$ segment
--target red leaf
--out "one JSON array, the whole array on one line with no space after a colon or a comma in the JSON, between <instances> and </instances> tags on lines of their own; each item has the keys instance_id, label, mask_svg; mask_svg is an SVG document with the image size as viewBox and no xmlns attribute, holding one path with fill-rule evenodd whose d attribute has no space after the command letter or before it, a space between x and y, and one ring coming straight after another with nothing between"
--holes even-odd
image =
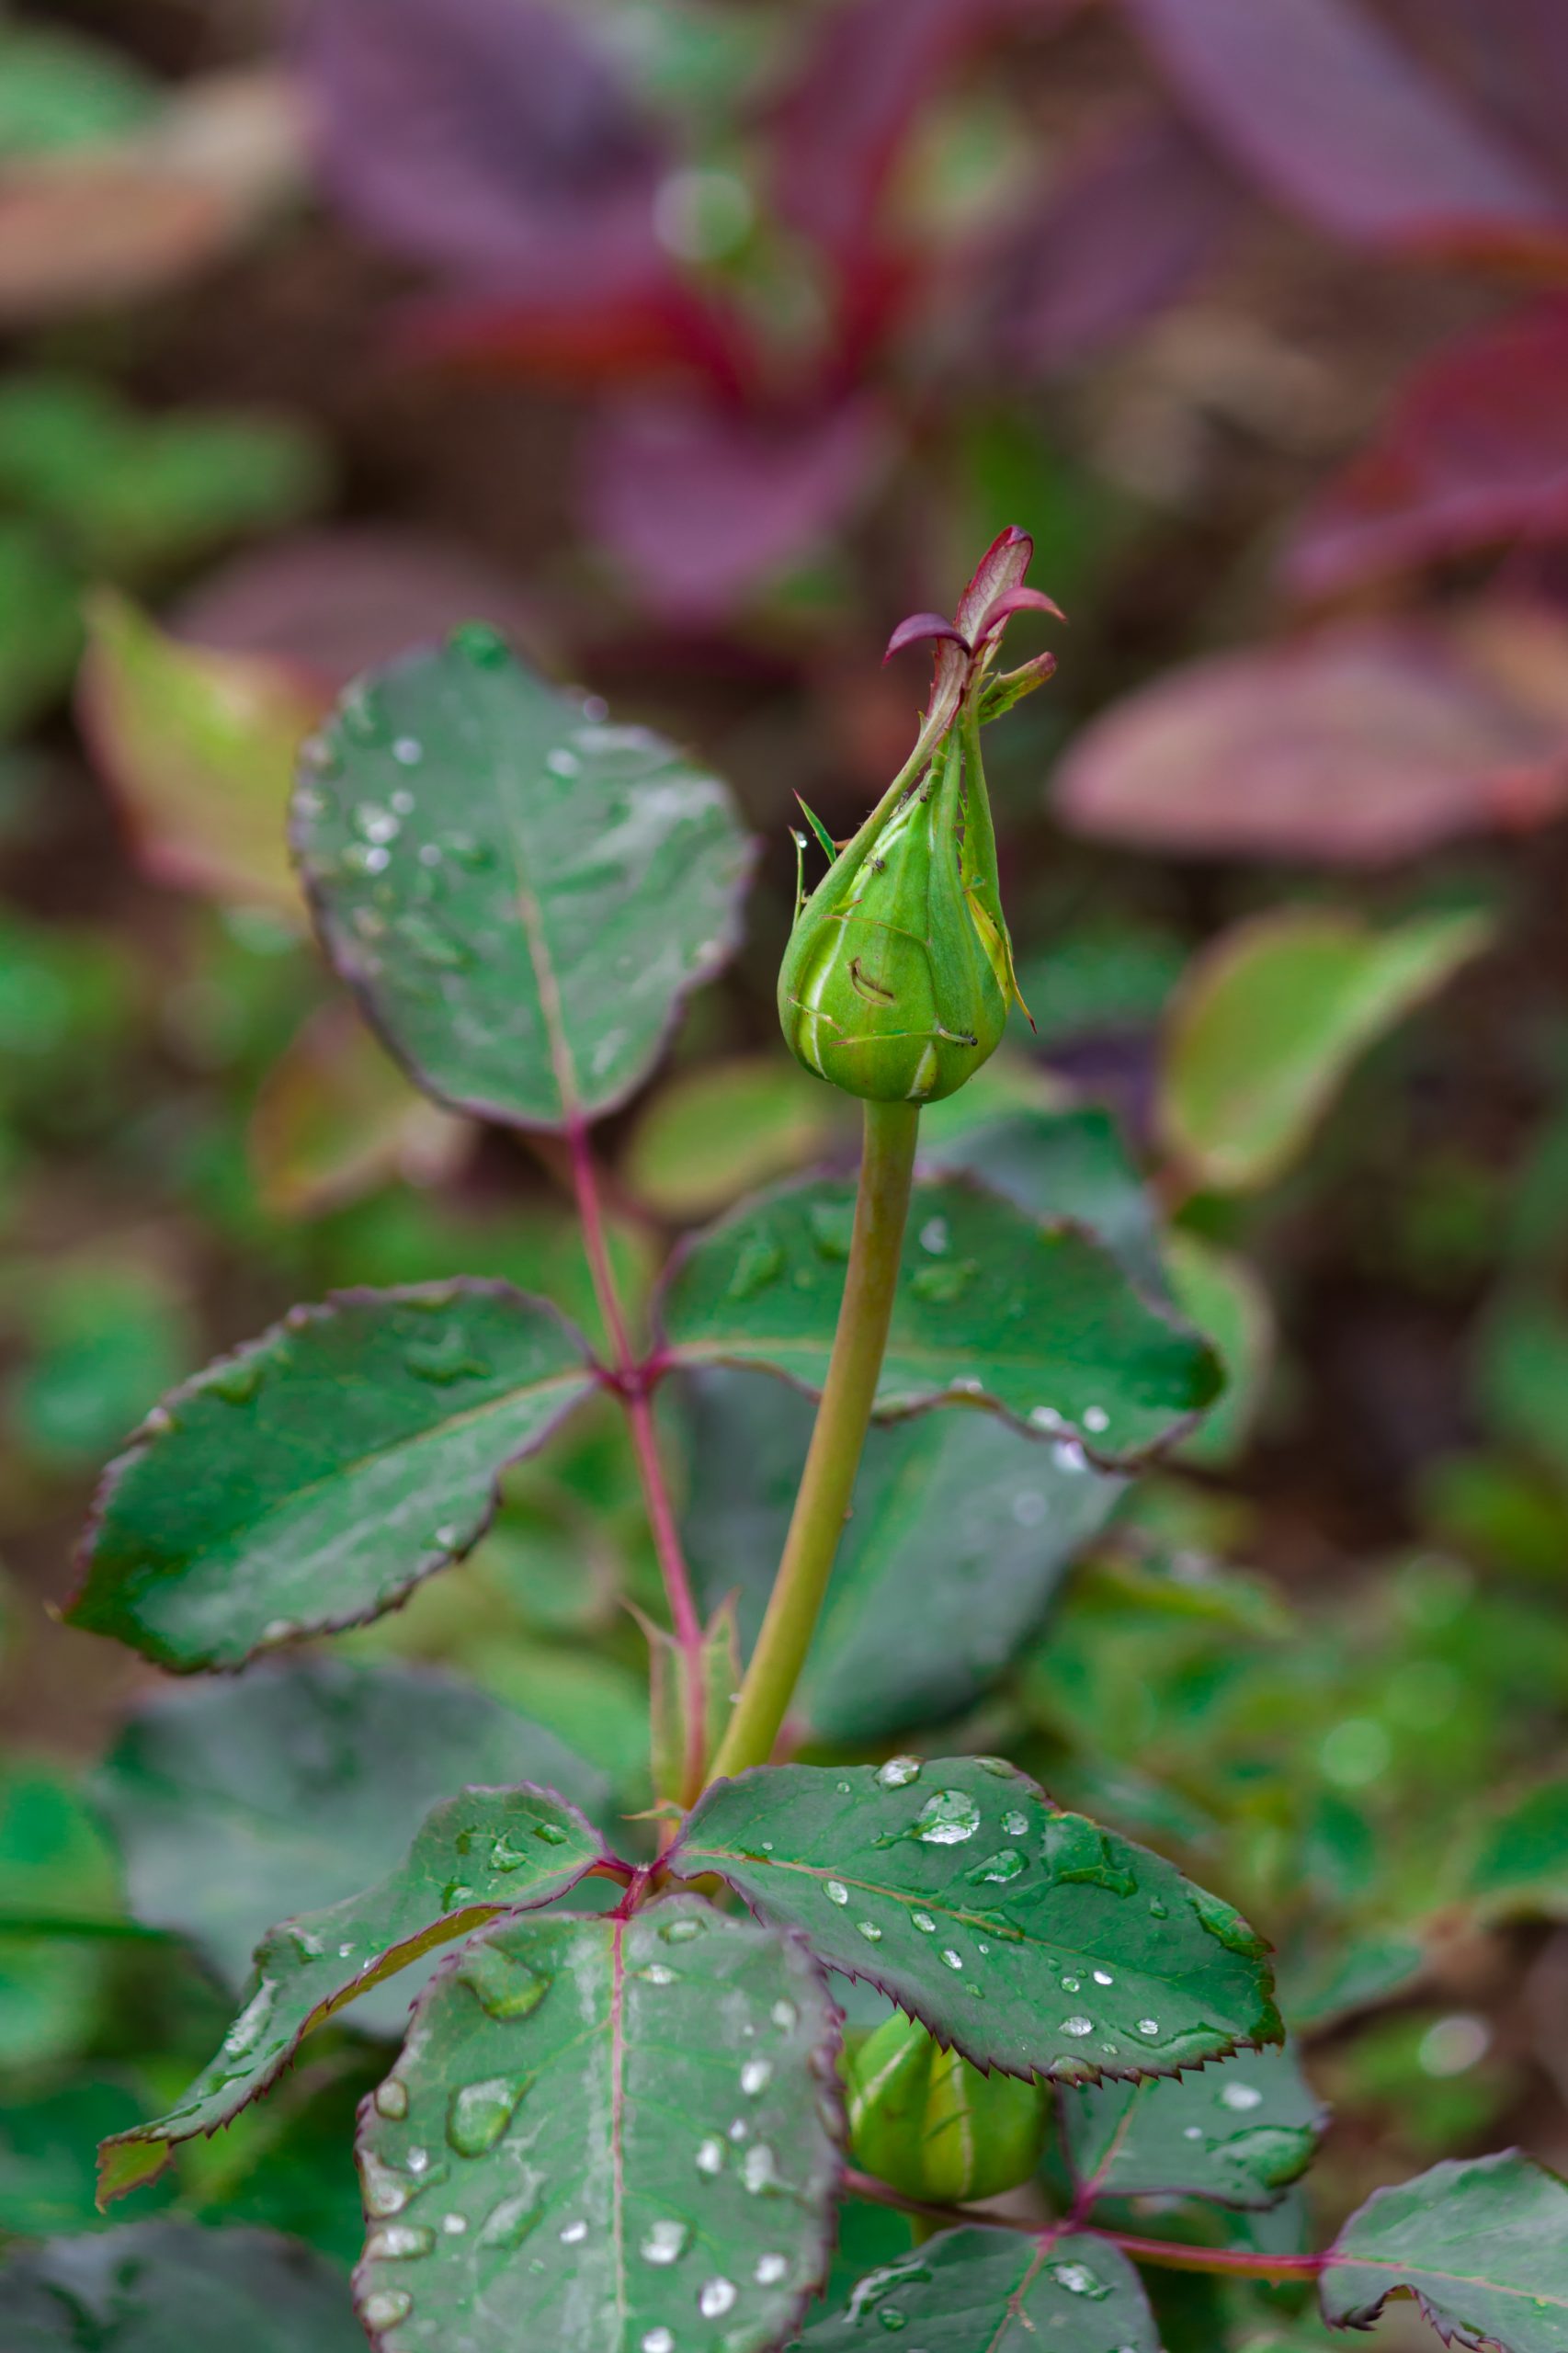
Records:
<instances>
[{"instance_id":1,"label":"red leaf","mask_svg":"<svg viewBox=\"0 0 1568 2353\"><path fill-rule=\"evenodd\" d=\"M1313 597L1329 597L1383 574L1508 540L1541 541L1568 537L1568 300L1557 299L1490 325L1451 346L1410 381L1380 434L1307 512L1284 559L1285 578L1298 594Z\"/></svg>"},{"instance_id":2,"label":"red leaf","mask_svg":"<svg viewBox=\"0 0 1568 2353\"><path fill-rule=\"evenodd\" d=\"M580 300L591 285L603 298L667 273L654 231L653 200L664 166L662 150L582 26L568 12L535 0L317 0L306 13L302 51L318 119L323 168L331 189L353 218L402 252L471 278L496 281L542 299Z\"/></svg>"},{"instance_id":3,"label":"red leaf","mask_svg":"<svg viewBox=\"0 0 1568 2353\"><path fill-rule=\"evenodd\" d=\"M891 636L883 657L884 663L896 653L911 645L934 640L953 642L969 652L968 642L953 624L938 614L924 612L912 615L899 624Z\"/></svg>"},{"instance_id":4,"label":"red leaf","mask_svg":"<svg viewBox=\"0 0 1568 2353\"><path fill-rule=\"evenodd\" d=\"M645 401L612 409L591 427L584 448L585 501L589 527L625 565L638 589L653 606L688 620L718 617L731 599L801 556L837 525L880 468L887 444L883 417L875 404L864 398L797 420L773 422L691 403Z\"/></svg>"},{"instance_id":5,"label":"red leaf","mask_svg":"<svg viewBox=\"0 0 1568 2353\"><path fill-rule=\"evenodd\" d=\"M1240 208L1237 184L1175 113L1147 110L1095 138L1071 158L1040 215L1028 215L1004 237L991 265L983 341L1010 367L1048 372L1083 363L1176 301L1215 255Z\"/></svg>"},{"instance_id":6,"label":"red leaf","mask_svg":"<svg viewBox=\"0 0 1568 2353\"><path fill-rule=\"evenodd\" d=\"M1479 607L1449 625L1382 622L1341 623L1292 644L1207 659L1161 679L1113 708L1080 737L1058 770L1054 808L1071 829L1167 853L1366 865L1391 863L1466 833L1539 824L1568 804L1568 620L1543 609L1498 604Z\"/></svg>"},{"instance_id":7,"label":"red leaf","mask_svg":"<svg viewBox=\"0 0 1568 2353\"><path fill-rule=\"evenodd\" d=\"M1126 0L1126 4L1181 97L1219 143L1283 200L1329 230L1354 241L1453 255L1512 256L1561 253L1568 244L1568 210L1555 193L1351 0Z\"/></svg>"},{"instance_id":8,"label":"red leaf","mask_svg":"<svg viewBox=\"0 0 1568 2353\"><path fill-rule=\"evenodd\" d=\"M960 637L972 647L986 629L998 600L1021 588L1033 553L1033 538L1016 526L1005 527L982 557L959 602L955 617Z\"/></svg>"},{"instance_id":9,"label":"red leaf","mask_svg":"<svg viewBox=\"0 0 1568 2353\"><path fill-rule=\"evenodd\" d=\"M174 625L182 638L238 654L270 656L290 664L330 692L414 643L439 639L461 620L483 617L522 645L539 645L542 633L534 607L511 574L468 550L412 531L345 527L289 535L239 556L210 575L176 612Z\"/></svg>"}]
</instances>

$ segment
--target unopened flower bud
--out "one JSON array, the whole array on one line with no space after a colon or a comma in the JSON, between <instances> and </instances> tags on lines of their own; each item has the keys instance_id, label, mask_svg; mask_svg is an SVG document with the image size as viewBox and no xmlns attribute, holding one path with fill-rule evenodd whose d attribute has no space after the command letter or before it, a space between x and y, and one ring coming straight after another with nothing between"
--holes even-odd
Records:
<instances>
[{"instance_id":1,"label":"unopened flower bud","mask_svg":"<svg viewBox=\"0 0 1568 2353\"><path fill-rule=\"evenodd\" d=\"M954 2052L941 2049L923 2025L899 2013L874 2031L846 2065L851 2153L855 2163L909 2197L947 2204L994 2197L1031 2177L1039 2165L1046 2134L1049 2097L1047 2086L999 2074L985 2075Z\"/></svg>"},{"instance_id":2,"label":"unopened flower bud","mask_svg":"<svg viewBox=\"0 0 1568 2353\"><path fill-rule=\"evenodd\" d=\"M798 914L779 976L778 1003L785 1037L800 1062L830 1083L863 1099L926 1103L954 1093L994 1051L1006 1025L1007 995L996 964L989 918L967 888L962 861L962 760L957 741L942 743L931 767L911 786L890 793L840 855Z\"/></svg>"}]
</instances>

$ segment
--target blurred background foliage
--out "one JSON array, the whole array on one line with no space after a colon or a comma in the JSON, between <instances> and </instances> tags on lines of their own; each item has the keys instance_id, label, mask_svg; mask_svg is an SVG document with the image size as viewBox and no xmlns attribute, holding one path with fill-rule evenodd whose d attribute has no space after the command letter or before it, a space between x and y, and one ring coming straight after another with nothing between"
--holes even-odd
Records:
<instances>
[{"instance_id":1,"label":"blurred background foliage","mask_svg":"<svg viewBox=\"0 0 1568 2353\"><path fill-rule=\"evenodd\" d=\"M598 1762L618 1808L644 1802L642 1608L658 1590L619 1421L596 1410L512 1480L493 1535L394 1617L342 1641L293 1732L298 1785L247 1779L249 1726L52 1620L96 1472L163 1389L302 1296L461 1271L502 1274L595 1321L553 1146L483 1132L417 1098L321 971L283 851L282 814L298 741L356 670L479 612L559 675L701 747L765 844L747 948L691 1007L661 1075L608 1131L618 1248L638 1290L675 1235L767 1178L854 1149L838 1105L781 1051L772 983L790 915L795 791L845 834L906 750L921 676L880 651L901 614L942 608L997 528L1021 523L1070 621L1052 689L999 730L994 776L1006 894L1035 1023L929 1129L932 1153L1090 1223L1219 1340L1235 1386L1178 1460L1124 1495L1041 1448L993 1468L1014 1534L900 1523L895 1474L939 1479L935 1425L896 1434L801 1733L823 1752L872 1752L897 1732L852 1648L909 1619L909 1586L970 1577L986 1603L941 1695L945 1739L998 1748L1226 1892L1273 1936L1311 2073L1337 2112L1318 2193L1330 2218L1380 2178L1506 2139L1568 2158L1568 17L1547 0L65 0L0 10L0 1555L7 1755L0 1772L0 2234L91 2230L91 2143L172 2094L216 2040L235 1952L272 1915L245 1875L289 1847L368 1672L428 1663L489 1694L494 1721L436 1694L394 1804L359 1716L355 1750L390 1858L417 1810L528 1732ZM275 2097L136 2202L283 2227L345 2263L358 2229L346 2141L378 2046L334 2028ZM734 1375L668 1404L694 1556L716 1597L767 1567L801 1434L778 1392ZM732 1444L768 1473L747 1506L721 1476Z\"/></svg>"}]
</instances>

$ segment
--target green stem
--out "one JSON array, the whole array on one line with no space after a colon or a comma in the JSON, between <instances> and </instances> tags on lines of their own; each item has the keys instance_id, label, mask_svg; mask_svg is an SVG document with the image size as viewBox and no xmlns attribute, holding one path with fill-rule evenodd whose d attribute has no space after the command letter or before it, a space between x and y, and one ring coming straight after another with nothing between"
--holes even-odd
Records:
<instances>
[{"instance_id":1,"label":"green stem","mask_svg":"<svg viewBox=\"0 0 1568 2353\"><path fill-rule=\"evenodd\" d=\"M829 1369L781 1561L760 1634L710 1779L732 1776L769 1759L808 1652L848 1510L878 1382L893 1305L911 1188L919 1116L917 1105L866 1102L864 1142L849 1261Z\"/></svg>"}]
</instances>

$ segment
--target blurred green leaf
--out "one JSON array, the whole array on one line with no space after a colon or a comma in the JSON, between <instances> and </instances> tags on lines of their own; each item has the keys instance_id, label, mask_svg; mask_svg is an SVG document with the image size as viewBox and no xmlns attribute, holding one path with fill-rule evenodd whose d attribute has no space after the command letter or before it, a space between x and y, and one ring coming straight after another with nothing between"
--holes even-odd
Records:
<instances>
[{"instance_id":1,"label":"blurred green leaf","mask_svg":"<svg viewBox=\"0 0 1568 2353\"><path fill-rule=\"evenodd\" d=\"M297 749L320 710L319 696L272 659L187 645L165 634L125 598L100 589L88 599L89 649L80 677L77 711L100 774L119 802L140 861L153 879L210 896L297 912L300 893L288 859L286 816Z\"/></svg>"},{"instance_id":2,"label":"blurred green leaf","mask_svg":"<svg viewBox=\"0 0 1568 2353\"><path fill-rule=\"evenodd\" d=\"M1276 1180L1299 1155L1356 1059L1484 949L1492 934L1485 919L1466 914L1421 916L1379 935L1350 915L1325 909L1282 910L1237 926L1209 948L1189 970L1172 1012L1158 1114L1165 1141L1193 1187L1218 1191L1254 1190Z\"/></svg>"},{"instance_id":3,"label":"blurred green leaf","mask_svg":"<svg viewBox=\"0 0 1568 2353\"><path fill-rule=\"evenodd\" d=\"M37 1291L28 1316L31 1358L6 1386L7 1412L15 1438L46 1469L63 1472L87 1466L119 1445L188 1363L190 1338L185 1309L161 1268L86 1256L51 1271Z\"/></svg>"},{"instance_id":4,"label":"blurred green leaf","mask_svg":"<svg viewBox=\"0 0 1568 2353\"><path fill-rule=\"evenodd\" d=\"M158 86L121 51L63 29L0 20L0 163L97 144L141 130L156 119L162 103Z\"/></svg>"},{"instance_id":5,"label":"blurred green leaf","mask_svg":"<svg viewBox=\"0 0 1568 2353\"><path fill-rule=\"evenodd\" d=\"M262 1202L271 1214L287 1218L314 1217L398 1175L424 1186L453 1173L473 1144L474 1130L420 1095L350 1006L339 1001L319 1008L269 1071L257 1096L247 1144Z\"/></svg>"},{"instance_id":6,"label":"blurred green leaf","mask_svg":"<svg viewBox=\"0 0 1568 2353\"><path fill-rule=\"evenodd\" d=\"M601 1813L608 1794L603 1775L549 1733L480 1691L433 1673L320 1661L165 1691L134 1717L95 1779L94 1789L121 1847L132 1914L189 1938L233 1988L244 1981L254 1946L272 1922L340 1901L394 1867L429 1808L459 1787L530 1784L558 1788L591 1814ZM356 2014L375 2029L400 2026L407 2006L406 1981L369 1996Z\"/></svg>"},{"instance_id":7,"label":"blurred green leaf","mask_svg":"<svg viewBox=\"0 0 1568 2353\"><path fill-rule=\"evenodd\" d=\"M303 2246L268 2233L235 2227L209 2230L186 2222L159 2219L78 2238L61 2238L14 2257L0 2275L0 2291L15 2353L80 2353L85 2341L98 2353L152 2353L152 2348L221 2347L228 2353L364 2353L364 2339L342 2275Z\"/></svg>"},{"instance_id":8,"label":"blurred green leaf","mask_svg":"<svg viewBox=\"0 0 1568 2353\"><path fill-rule=\"evenodd\" d=\"M749 1188L816 1159L846 1129L841 1099L791 1059L778 1053L711 1063L673 1074L653 1097L633 1129L622 1168L631 1192L658 1215L682 1221L711 1216Z\"/></svg>"},{"instance_id":9,"label":"blurred green leaf","mask_svg":"<svg viewBox=\"0 0 1568 2353\"><path fill-rule=\"evenodd\" d=\"M1182 1458L1213 1469L1232 1462L1244 1446L1260 1406L1273 1356L1275 1333L1272 1305L1264 1285L1246 1260L1181 1227L1166 1235L1162 1254L1176 1307L1212 1344L1225 1371L1226 1387L1199 1429L1181 1443Z\"/></svg>"},{"instance_id":10,"label":"blurred green leaf","mask_svg":"<svg viewBox=\"0 0 1568 2353\"><path fill-rule=\"evenodd\" d=\"M88 2077L32 2097L0 2102L0 2233L36 2238L103 2227L97 2205L93 2151L99 2141L136 2124L142 2103L122 2080ZM144 2201L150 2206L165 2204L171 2192L164 2184Z\"/></svg>"}]
</instances>

